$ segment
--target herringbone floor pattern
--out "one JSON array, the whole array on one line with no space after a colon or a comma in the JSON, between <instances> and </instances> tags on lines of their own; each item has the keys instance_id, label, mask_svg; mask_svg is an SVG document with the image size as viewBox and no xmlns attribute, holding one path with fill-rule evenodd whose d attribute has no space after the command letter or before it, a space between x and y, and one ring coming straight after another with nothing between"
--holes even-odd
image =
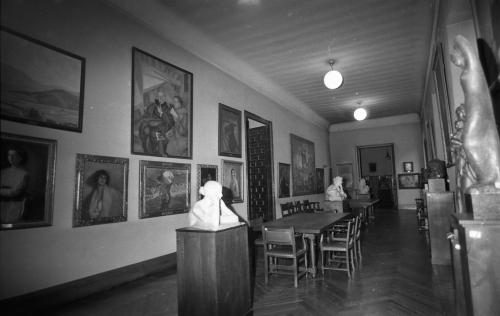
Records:
<instances>
[{"instance_id":1,"label":"herringbone floor pattern","mask_svg":"<svg viewBox=\"0 0 500 316\"><path fill-rule=\"evenodd\" d=\"M431 266L426 235L417 231L414 211L376 210L376 221L368 225L363 231L363 261L357 268L353 278L349 280L345 272L326 271L324 276L319 272L314 279L310 277L300 279L298 288L293 288L293 279L287 275L272 276L268 284L264 285L262 252L257 248L252 316L296 315L300 316L315 315L454 315L453 284L450 266ZM176 275L157 274L90 297L50 312L50 315L177 315Z\"/></svg>"}]
</instances>

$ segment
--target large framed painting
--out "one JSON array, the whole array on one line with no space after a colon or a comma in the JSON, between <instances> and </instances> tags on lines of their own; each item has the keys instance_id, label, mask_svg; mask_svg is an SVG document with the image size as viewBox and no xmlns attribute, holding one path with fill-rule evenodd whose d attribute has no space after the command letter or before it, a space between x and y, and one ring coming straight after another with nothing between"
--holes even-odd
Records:
<instances>
[{"instance_id":1,"label":"large framed painting","mask_svg":"<svg viewBox=\"0 0 500 316\"><path fill-rule=\"evenodd\" d=\"M1 51L0 57L1 65L1 93L0 112L2 119L10 120L24 123L77 132L82 132L85 68L85 58L27 36L5 27L0 27Z\"/></svg>"},{"instance_id":2,"label":"large framed painting","mask_svg":"<svg viewBox=\"0 0 500 316\"><path fill-rule=\"evenodd\" d=\"M139 162L140 174L140 205L139 218L145 218L185 213L190 210L191 164L185 164L142 160Z\"/></svg>"},{"instance_id":3,"label":"large framed painting","mask_svg":"<svg viewBox=\"0 0 500 316\"><path fill-rule=\"evenodd\" d=\"M241 140L242 130L241 115L241 111L230 107L223 104L219 103L219 124L218 128L219 148L219 155L222 156L238 157L241 158L242 154L242 147Z\"/></svg>"},{"instance_id":4,"label":"large framed painting","mask_svg":"<svg viewBox=\"0 0 500 316\"><path fill-rule=\"evenodd\" d=\"M342 177L343 181L343 187L346 189L352 189L353 187L353 168L352 163L338 163L340 164L336 164L336 166L337 176L338 176ZM332 180L331 184L334 181Z\"/></svg>"},{"instance_id":5,"label":"large framed painting","mask_svg":"<svg viewBox=\"0 0 500 316\"><path fill-rule=\"evenodd\" d=\"M203 197L199 192L200 188L208 181L218 181L218 166L216 165L198 164L197 167L197 194L199 200Z\"/></svg>"},{"instance_id":6,"label":"large framed painting","mask_svg":"<svg viewBox=\"0 0 500 316\"><path fill-rule=\"evenodd\" d=\"M420 173L406 173L402 174L398 174L398 179L399 189L416 189L421 188L421 182Z\"/></svg>"},{"instance_id":7,"label":"large framed painting","mask_svg":"<svg viewBox=\"0 0 500 316\"><path fill-rule=\"evenodd\" d=\"M316 168L316 193L320 194L325 192L325 185L324 180L325 182L324 175L324 169L322 168Z\"/></svg>"},{"instance_id":8,"label":"large framed painting","mask_svg":"<svg viewBox=\"0 0 500 316\"><path fill-rule=\"evenodd\" d=\"M17 135L6 133L1 133L0 142L1 165L0 178L1 183L0 198L0 221L2 230L48 226L52 224L55 178L56 148L57 142L53 140Z\"/></svg>"},{"instance_id":9,"label":"large framed painting","mask_svg":"<svg viewBox=\"0 0 500 316\"><path fill-rule=\"evenodd\" d=\"M296 196L311 194L315 194L316 190L315 175L315 158L314 143L298 136L290 133L291 143L292 187L293 195Z\"/></svg>"},{"instance_id":10,"label":"large framed painting","mask_svg":"<svg viewBox=\"0 0 500 316\"><path fill-rule=\"evenodd\" d=\"M76 159L76 177L73 222L73 227L77 227L126 221L127 219L127 202L129 159L123 158L81 154L77 154Z\"/></svg>"},{"instance_id":11,"label":"large framed painting","mask_svg":"<svg viewBox=\"0 0 500 316\"><path fill-rule=\"evenodd\" d=\"M192 159L192 130L193 108L193 74L181 68L171 64L139 49L134 47L132 51L133 66L132 75L132 125L131 150L133 154Z\"/></svg>"},{"instance_id":12,"label":"large framed painting","mask_svg":"<svg viewBox=\"0 0 500 316\"><path fill-rule=\"evenodd\" d=\"M244 200L243 188L244 170L244 166L242 162L226 160L222 160L222 185L230 190L232 197L233 203L242 203Z\"/></svg>"},{"instance_id":13,"label":"large framed painting","mask_svg":"<svg viewBox=\"0 0 500 316\"><path fill-rule=\"evenodd\" d=\"M454 132L452 115L450 107L447 82L445 71L445 65L443 55L442 43L437 43L434 56L433 67L434 81L437 98L436 99L438 104L440 119L441 117L442 126L441 135L445 146L444 151L445 156L444 159L448 166L454 165L451 149L450 133Z\"/></svg>"},{"instance_id":14,"label":"large framed painting","mask_svg":"<svg viewBox=\"0 0 500 316\"><path fill-rule=\"evenodd\" d=\"M290 197L290 164L283 163L279 163L278 167L279 169L279 187L278 191L279 193L278 197L281 198Z\"/></svg>"}]
</instances>

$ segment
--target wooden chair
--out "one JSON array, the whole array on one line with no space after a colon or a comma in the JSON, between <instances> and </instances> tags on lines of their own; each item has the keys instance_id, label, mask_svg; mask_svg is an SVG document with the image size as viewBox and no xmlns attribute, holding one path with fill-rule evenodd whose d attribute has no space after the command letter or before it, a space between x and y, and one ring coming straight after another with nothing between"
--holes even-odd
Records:
<instances>
[{"instance_id":1,"label":"wooden chair","mask_svg":"<svg viewBox=\"0 0 500 316\"><path fill-rule=\"evenodd\" d=\"M358 263L362 261L361 244L361 238L360 240L361 234L361 223L362 225L361 219L358 215L356 218L356 225L354 235L354 246L355 258ZM359 260L358 262L358 258L359 256Z\"/></svg>"},{"instance_id":2,"label":"wooden chair","mask_svg":"<svg viewBox=\"0 0 500 316\"><path fill-rule=\"evenodd\" d=\"M293 213L293 208L291 204L289 203L282 203L280 204L281 208L282 217L286 217L292 215Z\"/></svg>"},{"instance_id":3,"label":"wooden chair","mask_svg":"<svg viewBox=\"0 0 500 316\"><path fill-rule=\"evenodd\" d=\"M285 274L294 276L294 286L298 288L298 279L306 273L307 269L307 255L306 242L302 234L297 238L293 227L287 228L269 228L264 226L262 227L264 246L264 263L265 283L268 284L268 278L270 274ZM304 268L300 271L299 264L304 261ZM290 261L292 261L291 265L283 264ZM297 239L300 239L299 246L297 246Z\"/></svg>"},{"instance_id":4,"label":"wooden chair","mask_svg":"<svg viewBox=\"0 0 500 316\"><path fill-rule=\"evenodd\" d=\"M295 207L294 211L295 213L299 213L303 212L303 208L301 203L300 201L296 201L294 205L294 209Z\"/></svg>"},{"instance_id":5,"label":"wooden chair","mask_svg":"<svg viewBox=\"0 0 500 316\"><path fill-rule=\"evenodd\" d=\"M339 235L334 239L328 235L322 234L320 238L320 258L323 275L325 269L346 271L350 279L351 277L351 269L353 273L355 269L354 262L354 228L355 222L350 221L346 223L347 229L345 235L342 237ZM329 265L325 264L325 257L326 257Z\"/></svg>"},{"instance_id":6,"label":"wooden chair","mask_svg":"<svg viewBox=\"0 0 500 316\"><path fill-rule=\"evenodd\" d=\"M302 206L303 208L303 212L307 212L310 213L314 212L313 207L310 203L309 200L303 200Z\"/></svg>"}]
</instances>

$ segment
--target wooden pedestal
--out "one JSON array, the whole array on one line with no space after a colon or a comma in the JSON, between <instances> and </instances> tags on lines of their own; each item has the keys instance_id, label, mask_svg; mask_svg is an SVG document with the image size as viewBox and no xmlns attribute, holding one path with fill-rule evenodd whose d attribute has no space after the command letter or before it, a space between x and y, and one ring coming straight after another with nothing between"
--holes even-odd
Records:
<instances>
[{"instance_id":1,"label":"wooden pedestal","mask_svg":"<svg viewBox=\"0 0 500 316\"><path fill-rule=\"evenodd\" d=\"M450 230L450 215L455 212L454 203L454 196L453 192L427 192L426 195L427 208L429 227L429 232L431 247L431 264L451 265L450 248L447 238L447 234Z\"/></svg>"},{"instance_id":2,"label":"wooden pedestal","mask_svg":"<svg viewBox=\"0 0 500 316\"><path fill-rule=\"evenodd\" d=\"M190 227L177 229L177 260L178 290L178 314L191 316L202 315L245 315L251 308L250 285L250 272L248 246L248 229L246 225L239 226L217 231L207 231Z\"/></svg>"}]
</instances>

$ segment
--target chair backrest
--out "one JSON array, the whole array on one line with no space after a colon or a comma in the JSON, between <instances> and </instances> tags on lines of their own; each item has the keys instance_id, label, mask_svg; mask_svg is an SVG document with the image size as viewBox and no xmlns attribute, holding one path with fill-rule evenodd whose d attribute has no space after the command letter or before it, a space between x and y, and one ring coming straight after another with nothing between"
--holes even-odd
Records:
<instances>
[{"instance_id":1,"label":"chair backrest","mask_svg":"<svg viewBox=\"0 0 500 316\"><path fill-rule=\"evenodd\" d=\"M292 215L292 210L289 203L282 203L280 204L281 208L282 217L286 217L290 215Z\"/></svg>"},{"instance_id":2,"label":"chair backrest","mask_svg":"<svg viewBox=\"0 0 500 316\"><path fill-rule=\"evenodd\" d=\"M295 208L295 213L299 213L303 211L303 209L300 201L296 201L294 206Z\"/></svg>"},{"instance_id":3,"label":"chair backrest","mask_svg":"<svg viewBox=\"0 0 500 316\"><path fill-rule=\"evenodd\" d=\"M309 200L303 200L302 207L303 207L303 211L306 212L310 212L311 210L311 206Z\"/></svg>"},{"instance_id":4,"label":"chair backrest","mask_svg":"<svg viewBox=\"0 0 500 316\"><path fill-rule=\"evenodd\" d=\"M295 231L293 227L283 228L277 228L265 227L263 224L262 229L263 242L266 250L269 249L269 245L287 245L292 247L293 252L297 251L296 250L295 235Z\"/></svg>"}]
</instances>

